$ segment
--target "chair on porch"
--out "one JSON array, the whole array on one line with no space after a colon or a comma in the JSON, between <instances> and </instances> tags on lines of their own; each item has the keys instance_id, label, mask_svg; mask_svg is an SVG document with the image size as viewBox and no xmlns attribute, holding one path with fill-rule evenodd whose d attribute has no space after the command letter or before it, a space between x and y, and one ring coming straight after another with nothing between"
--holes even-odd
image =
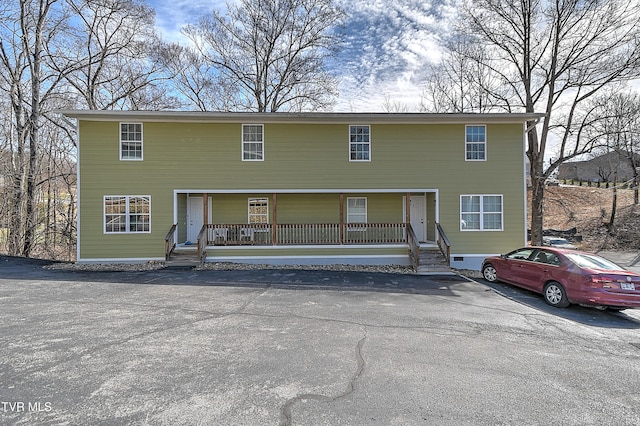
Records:
<instances>
[{"instance_id":1,"label":"chair on porch","mask_svg":"<svg viewBox=\"0 0 640 426\"><path fill-rule=\"evenodd\" d=\"M228 228L214 228L213 231L213 236L214 242L217 242L219 239L226 243L228 236Z\"/></svg>"},{"instance_id":2,"label":"chair on porch","mask_svg":"<svg viewBox=\"0 0 640 426\"><path fill-rule=\"evenodd\" d=\"M241 228L240 233L240 240L243 241L254 241L254 237L255 229L253 228Z\"/></svg>"}]
</instances>

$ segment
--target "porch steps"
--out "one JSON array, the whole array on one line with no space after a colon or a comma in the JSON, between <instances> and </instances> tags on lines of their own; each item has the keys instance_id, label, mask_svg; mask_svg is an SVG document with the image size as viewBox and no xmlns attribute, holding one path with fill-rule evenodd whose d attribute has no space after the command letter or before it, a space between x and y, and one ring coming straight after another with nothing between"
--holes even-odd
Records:
<instances>
[{"instance_id":1,"label":"porch steps","mask_svg":"<svg viewBox=\"0 0 640 426\"><path fill-rule=\"evenodd\" d=\"M452 270L448 264L446 259L437 246L427 245L429 246L421 246L419 256L419 266L416 272L419 275L442 274L453 274Z\"/></svg>"},{"instance_id":2,"label":"porch steps","mask_svg":"<svg viewBox=\"0 0 640 426\"><path fill-rule=\"evenodd\" d=\"M166 268L177 268L175 269L189 268L199 266L200 262L197 255L197 251L192 249L186 250L175 249L172 253L168 261L165 261Z\"/></svg>"}]
</instances>

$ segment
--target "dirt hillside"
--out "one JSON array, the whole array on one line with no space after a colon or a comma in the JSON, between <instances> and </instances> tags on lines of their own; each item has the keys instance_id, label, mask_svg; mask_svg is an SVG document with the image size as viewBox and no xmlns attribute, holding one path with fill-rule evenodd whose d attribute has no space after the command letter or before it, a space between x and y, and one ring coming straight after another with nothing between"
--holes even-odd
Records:
<instances>
[{"instance_id":1,"label":"dirt hillside","mask_svg":"<svg viewBox=\"0 0 640 426\"><path fill-rule=\"evenodd\" d=\"M544 210L544 229L551 229L564 230L576 227L578 235L582 236L582 241L578 244L580 248L593 251L604 249L640 250L640 206L634 206L634 200L633 191L628 189L618 189L616 218L610 233L607 228L611 213L613 200L613 190L609 188L602 188L582 186L550 186L546 188Z\"/></svg>"}]
</instances>

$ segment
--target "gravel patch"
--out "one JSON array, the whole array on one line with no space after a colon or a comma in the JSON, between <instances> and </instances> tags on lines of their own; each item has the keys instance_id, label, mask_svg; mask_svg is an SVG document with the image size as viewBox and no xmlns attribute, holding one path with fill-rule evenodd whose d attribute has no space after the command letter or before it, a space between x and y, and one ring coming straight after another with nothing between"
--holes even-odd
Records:
<instances>
[{"instance_id":1,"label":"gravel patch","mask_svg":"<svg viewBox=\"0 0 640 426\"><path fill-rule=\"evenodd\" d=\"M258 264L249 264L226 262L211 262L195 267L194 270L202 271L213 270L227 271L234 270L267 270L286 269L322 271L320 270L333 271L376 272L385 273L414 274L412 267L400 265L346 265L342 264L322 265L280 265ZM90 264L60 263L44 266L45 269L75 271L96 271L117 272L148 271L164 269L167 265L163 262L146 262L148 263L130 264Z\"/></svg>"}]
</instances>

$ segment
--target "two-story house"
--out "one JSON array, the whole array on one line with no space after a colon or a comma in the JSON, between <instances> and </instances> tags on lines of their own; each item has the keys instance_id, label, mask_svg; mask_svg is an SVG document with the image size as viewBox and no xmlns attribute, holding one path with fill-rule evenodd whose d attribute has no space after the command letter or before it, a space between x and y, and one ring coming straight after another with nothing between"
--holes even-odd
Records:
<instances>
[{"instance_id":1,"label":"two-story house","mask_svg":"<svg viewBox=\"0 0 640 426\"><path fill-rule=\"evenodd\" d=\"M235 113L66 110L61 113L77 120L78 174L78 262L139 262L164 259L176 248L192 248L206 261L299 264L410 264L417 245L439 245L453 267L479 269L482 258L521 246L526 240L525 133L527 124L538 120L541 114Z\"/></svg>"}]
</instances>

